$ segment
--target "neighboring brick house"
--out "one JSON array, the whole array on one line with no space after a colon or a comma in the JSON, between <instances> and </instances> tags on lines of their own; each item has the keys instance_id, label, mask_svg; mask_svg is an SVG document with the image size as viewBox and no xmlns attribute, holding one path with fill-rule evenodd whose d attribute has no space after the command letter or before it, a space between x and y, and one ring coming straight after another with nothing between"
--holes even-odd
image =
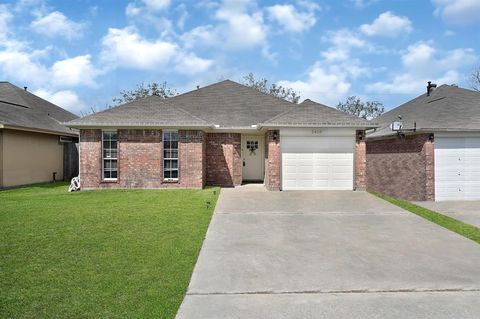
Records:
<instances>
[{"instance_id":1,"label":"neighboring brick house","mask_svg":"<svg viewBox=\"0 0 480 319\"><path fill-rule=\"evenodd\" d=\"M78 154L76 144L78 140L78 131L65 127L60 123L77 118L77 116L27 91L27 88L20 88L8 82L0 82L0 189L23 185L63 180L68 180L78 174Z\"/></svg>"},{"instance_id":2,"label":"neighboring brick house","mask_svg":"<svg viewBox=\"0 0 480 319\"><path fill-rule=\"evenodd\" d=\"M437 88L429 85L426 93L388 112L376 119L381 127L367 133L367 189L383 193L403 199L420 201L463 200L480 199L480 93L455 86L443 85ZM400 132L391 130L391 122L403 123Z\"/></svg>"},{"instance_id":3,"label":"neighboring brick house","mask_svg":"<svg viewBox=\"0 0 480 319\"><path fill-rule=\"evenodd\" d=\"M364 131L375 126L370 122L323 105L307 100L297 105L234 82L227 80L167 99L152 96L66 123L70 127L80 129L80 179L82 188L104 188L133 187L144 188L189 187L200 188L206 185L236 186L246 182L263 182L268 189L365 189L365 148Z\"/></svg>"}]
</instances>

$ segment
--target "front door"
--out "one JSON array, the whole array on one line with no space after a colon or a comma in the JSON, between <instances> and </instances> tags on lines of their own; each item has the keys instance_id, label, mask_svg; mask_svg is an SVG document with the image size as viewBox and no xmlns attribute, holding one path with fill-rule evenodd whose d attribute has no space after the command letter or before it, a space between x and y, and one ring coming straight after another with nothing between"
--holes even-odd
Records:
<instances>
[{"instance_id":1,"label":"front door","mask_svg":"<svg viewBox=\"0 0 480 319\"><path fill-rule=\"evenodd\" d=\"M242 151L243 167L242 176L244 181L263 181L264 177L264 136L257 136L243 135L242 138Z\"/></svg>"}]
</instances>

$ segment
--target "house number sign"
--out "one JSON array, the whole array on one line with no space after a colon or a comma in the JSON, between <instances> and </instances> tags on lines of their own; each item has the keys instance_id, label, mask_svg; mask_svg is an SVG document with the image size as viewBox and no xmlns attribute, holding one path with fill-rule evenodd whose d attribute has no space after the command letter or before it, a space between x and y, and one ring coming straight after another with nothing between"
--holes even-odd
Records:
<instances>
[{"instance_id":1,"label":"house number sign","mask_svg":"<svg viewBox=\"0 0 480 319\"><path fill-rule=\"evenodd\" d=\"M318 129L312 129L312 135L318 135L322 133L322 130Z\"/></svg>"}]
</instances>

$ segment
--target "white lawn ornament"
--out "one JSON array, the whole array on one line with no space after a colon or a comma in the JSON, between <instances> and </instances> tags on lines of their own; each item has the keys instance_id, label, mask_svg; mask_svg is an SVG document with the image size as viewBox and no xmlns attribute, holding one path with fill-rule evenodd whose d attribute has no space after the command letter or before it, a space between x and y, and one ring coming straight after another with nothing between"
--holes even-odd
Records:
<instances>
[{"instance_id":1,"label":"white lawn ornament","mask_svg":"<svg viewBox=\"0 0 480 319\"><path fill-rule=\"evenodd\" d=\"M71 183L69 187L68 192L72 192L80 190L80 178L78 177L74 177L73 179L72 177Z\"/></svg>"}]
</instances>

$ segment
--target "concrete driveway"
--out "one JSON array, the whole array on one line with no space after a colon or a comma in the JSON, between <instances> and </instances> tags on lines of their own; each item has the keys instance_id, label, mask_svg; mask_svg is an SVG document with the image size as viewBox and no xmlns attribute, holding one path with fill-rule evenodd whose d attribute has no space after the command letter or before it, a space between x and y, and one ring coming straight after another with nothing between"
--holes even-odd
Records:
<instances>
[{"instance_id":1,"label":"concrete driveway","mask_svg":"<svg viewBox=\"0 0 480 319\"><path fill-rule=\"evenodd\" d=\"M480 201L444 201L442 202L415 202L415 204L419 205L432 210L446 215L477 227L480 227Z\"/></svg>"},{"instance_id":2,"label":"concrete driveway","mask_svg":"<svg viewBox=\"0 0 480 319\"><path fill-rule=\"evenodd\" d=\"M363 192L330 191L320 192L268 192L259 187L223 189L190 283L187 294L176 318L409 318L477 318L480 311L480 245Z\"/></svg>"}]
</instances>

